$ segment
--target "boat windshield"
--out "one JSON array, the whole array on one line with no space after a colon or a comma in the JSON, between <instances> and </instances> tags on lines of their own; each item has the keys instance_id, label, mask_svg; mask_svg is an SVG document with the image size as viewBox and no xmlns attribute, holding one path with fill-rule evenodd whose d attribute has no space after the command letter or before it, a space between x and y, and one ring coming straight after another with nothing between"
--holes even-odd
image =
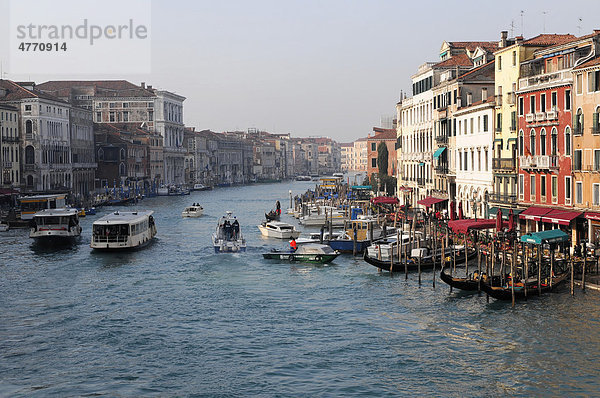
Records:
<instances>
[{"instance_id":1,"label":"boat windshield","mask_svg":"<svg viewBox=\"0 0 600 398\"><path fill-rule=\"evenodd\" d=\"M47 225L65 225L69 223L69 216L49 216L45 217L35 217L35 223L40 226Z\"/></svg>"}]
</instances>

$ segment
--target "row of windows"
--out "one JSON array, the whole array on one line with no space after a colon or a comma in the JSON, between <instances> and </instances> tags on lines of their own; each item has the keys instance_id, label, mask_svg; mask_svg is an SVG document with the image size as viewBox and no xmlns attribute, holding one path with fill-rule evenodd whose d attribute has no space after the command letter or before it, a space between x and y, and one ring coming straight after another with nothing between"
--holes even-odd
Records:
<instances>
[{"instance_id":1,"label":"row of windows","mask_svg":"<svg viewBox=\"0 0 600 398\"><path fill-rule=\"evenodd\" d=\"M0 121L17 121L17 113L13 112L0 112Z\"/></svg>"},{"instance_id":2,"label":"row of windows","mask_svg":"<svg viewBox=\"0 0 600 398\"><path fill-rule=\"evenodd\" d=\"M587 72L587 93L592 93L600 91L600 70L598 71L593 71ZM583 86L584 88L583 79L583 74L576 74L575 82L576 90L576 94L579 95L583 94Z\"/></svg>"},{"instance_id":3,"label":"row of windows","mask_svg":"<svg viewBox=\"0 0 600 398\"><path fill-rule=\"evenodd\" d=\"M529 102L529 112L527 113L534 114L539 110L539 112L545 112L548 110L554 111L559 110L558 97L558 92L556 91L551 92L549 98L550 102L548 105L548 97L546 93L542 93L538 96L540 97L539 106L537 106L537 95L521 96L519 98L519 107L518 105L519 116L524 116L525 112L525 98L528 98ZM571 103L572 101L571 90L565 90L564 99L564 111L571 111Z\"/></svg>"},{"instance_id":4,"label":"row of windows","mask_svg":"<svg viewBox=\"0 0 600 398\"><path fill-rule=\"evenodd\" d=\"M547 146L548 148L548 137L546 133L546 128L541 128L539 139L536 140L536 133L535 129L531 129L529 133L529 145L525 147L525 139L522 129L519 133L519 139L518 148L520 156L529 155L535 156L537 154L544 155L548 155ZM554 156L558 155L559 149L560 151L558 140L558 132L555 126L551 131L549 144L550 150L550 155ZM564 132L564 156L570 156L572 148L571 137L571 129L567 126Z\"/></svg>"},{"instance_id":5,"label":"row of windows","mask_svg":"<svg viewBox=\"0 0 600 398\"><path fill-rule=\"evenodd\" d=\"M540 183L540 197L545 198L547 195L548 186L547 185L548 180L546 175L541 175L529 174L529 192L531 201L535 200L537 192L537 180L539 177ZM554 201L557 201L559 187L558 184L558 176L552 175L550 179L550 194ZM565 176L565 202L569 205L571 201L572 183L572 178L569 176ZM521 200L523 200L524 194L524 187L525 175L521 174L519 176L519 195ZM577 202L578 193L581 194L581 185L577 186L582 183L578 182L576 185L576 203L581 203L581 199ZM582 194L578 196L581 198Z\"/></svg>"},{"instance_id":6,"label":"row of windows","mask_svg":"<svg viewBox=\"0 0 600 398\"><path fill-rule=\"evenodd\" d=\"M456 157L458 161L459 170L464 171L489 171L489 151L486 149L478 149L474 150L457 151Z\"/></svg>"},{"instance_id":7,"label":"row of windows","mask_svg":"<svg viewBox=\"0 0 600 398\"><path fill-rule=\"evenodd\" d=\"M434 77L430 76L414 83L413 84L413 96L429 90L433 87L433 78Z\"/></svg>"}]
</instances>

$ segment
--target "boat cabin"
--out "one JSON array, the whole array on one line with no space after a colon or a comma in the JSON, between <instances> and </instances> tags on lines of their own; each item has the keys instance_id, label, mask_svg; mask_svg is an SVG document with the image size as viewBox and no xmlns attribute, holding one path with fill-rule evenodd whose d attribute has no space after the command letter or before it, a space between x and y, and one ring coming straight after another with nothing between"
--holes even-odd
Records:
<instances>
[{"instance_id":1,"label":"boat cabin","mask_svg":"<svg viewBox=\"0 0 600 398\"><path fill-rule=\"evenodd\" d=\"M152 239L156 233L156 229L152 211L134 212L119 212L117 211L101 218L93 223L91 247L97 249L131 248L144 245Z\"/></svg>"}]
</instances>

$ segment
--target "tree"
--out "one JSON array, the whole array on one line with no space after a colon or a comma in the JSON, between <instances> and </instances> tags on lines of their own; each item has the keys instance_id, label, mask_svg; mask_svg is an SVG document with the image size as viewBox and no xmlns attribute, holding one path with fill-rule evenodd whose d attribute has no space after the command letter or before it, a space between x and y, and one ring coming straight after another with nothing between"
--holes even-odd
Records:
<instances>
[{"instance_id":1,"label":"tree","mask_svg":"<svg viewBox=\"0 0 600 398\"><path fill-rule=\"evenodd\" d=\"M370 180L370 185L373 187L371 188L373 192L377 193L378 189L378 185L377 176L375 173L372 173Z\"/></svg>"},{"instance_id":2,"label":"tree","mask_svg":"<svg viewBox=\"0 0 600 398\"><path fill-rule=\"evenodd\" d=\"M382 176L387 176L388 162L388 151L386 143L383 141L381 141L377 149L377 162L379 170L379 175Z\"/></svg>"}]
</instances>

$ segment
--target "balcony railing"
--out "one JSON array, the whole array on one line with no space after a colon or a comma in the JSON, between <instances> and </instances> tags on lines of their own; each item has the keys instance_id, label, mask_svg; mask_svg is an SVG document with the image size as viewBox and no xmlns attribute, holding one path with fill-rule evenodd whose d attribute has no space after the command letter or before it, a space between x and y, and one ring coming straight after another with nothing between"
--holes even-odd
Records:
<instances>
[{"instance_id":1,"label":"balcony railing","mask_svg":"<svg viewBox=\"0 0 600 398\"><path fill-rule=\"evenodd\" d=\"M492 166L493 170L510 171L515 171L516 169L516 160L513 158L493 158L492 161Z\"/></svg>"},{"instance_id":2,"label":"balcony railing","mask_svg":"<svg viewBox=\"0 0 600 398\"><path fill-rule=\"evenodd\" d=\"M34 164L25 164L23 167L25 171L32 171L36 170L36 165Z\"/></svg>"},{"instance_id":3,"label":"balcony railing","mask_svg":"<svg viewBox=\"0 0 600 398\"><path fill-rule=\"evenodd\" d=\"M441 144L447 144L448 142L448 136L446 135L438 135L440 136L436 136L435 139L436 143Z\"/></svg>"},{"instance_id":4,"label":"balcony railing","mask_svg":"<svg viewBox=\"0 0 600 398\"><path fill-rule=\"evenodd\" d=\"M529 123L533 122L535 119L535 114L531 113L529 113L525 115L526 122Z\"/></svg>"},{"instance_id":5,"label":"balcony railing","mask_svg":"<svg viewBox=\"0 0 600 398\"><path fill-rule=\"evenodd\" d=\"M554 110L546 112L546 116L547 120L554 120L558 118L558 112L557 110Z\"/></svg>"},{"instance_id":6,"label":"balcony railing","mask_svg":"<svg viewBox=\"0 0 600 398\"><path fill-rule=\"evenodd\" d=\"M13 164L14 163L9 161L5 161L1 164L3 164L3 168L7 169L11 169Z\"/></svg>"},{"instance_id":7,"label":"balcony railing","mask_svg":"<svg viewBox=\"0 0 600 398\"><path fill-rule=\"evenodd\" d=\"M448 166L446 165L437 165L439 166L435 166L435 168L434 168L437 174L448 174Z\"/></svg>"},{"instance_id":8,"label":"balcony railing","mask_svg":"<svg viewBox=\"0 0 600 398\"><path fill-rule=\"evenodd\" d=\"M507 104L512 105L516 104L515 103L515 93L513 92L509 92L507 95Z\"/></svg>"},{"instance_id":9,"label":"balcony railing","mask_svg":"<svg viewBox=\"0 0 600 398\"><path fill-rule=\"evenodd\" d=\"M558 168L558 156L552 155L536 155L532 156L519 156L519 167L523 169L541 170L542 169L551 169Z\"/></svg>"},{"instance_id":10,"label":"balcony railing","mask_svg":"<svg viewBox=\"0 0 600 398\"><path fill-rule=\"evenodd\" d=\"M2 141L6 143L15 142L19 142L19 137L9 136L3 136L2 139Z\"/></svg>"},{"instance_id":11,"label":"balcony railing","mask_svg":"<svg viewBox=\"0 0 600 398\"><path fill-rule=\"evenodd\" d=\"M546 113L544 112L537 112L535 115L535 121L542 121L546 120Z\"/></svg>"},{"instance_id":12,"label":"balcony railing","mask_svg":"<svg viewBox=\"0 0 600 398\"><path fill-rule=\"evenodd\" d=\"M495 193L490 195L490 200L491 202L508 204L512 204L516 202L517 196L514 194L499 194Z\"/></svg>"},{"instance_id":13,"label":"balcony railing","mask_svg":"<svg viewBox=\"0 0 600 398\"><path fill-rule=\"evenodd\" d=\"M535 73L535 70L528 73L524 73L525 75L530 74L530 77L527 77L519 79L519 89L530 88L535 86L554 85L561 81L568 82L572 81L572 75L570 71L552 72L543 74L531 75L531 73Z\"/></svg>"}]
</instances>

